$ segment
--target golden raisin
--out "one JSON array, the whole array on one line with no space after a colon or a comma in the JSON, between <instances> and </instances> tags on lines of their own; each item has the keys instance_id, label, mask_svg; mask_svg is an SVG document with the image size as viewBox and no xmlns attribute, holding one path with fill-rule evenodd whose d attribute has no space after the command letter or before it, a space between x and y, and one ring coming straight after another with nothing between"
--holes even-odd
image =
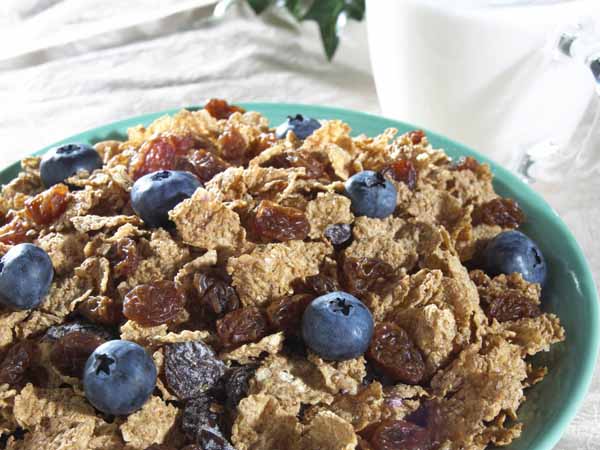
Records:
<instances>
[{"instance_id":1,"label":"golden raisin","mask_svg":"<svg viewBox=\"0 0 600 450\"><path fill-rule=\"evenodd\" d=\"M474 226L481 224L494 225L498 225L504 228L518 228L525 220L525 215L516 201L508 198L495 198L475 208L472 214L472 220Z\"/></svg>"},{"instance_id":2,"label":"golden raisin","mask_svg":"<svg viewBox=\"0 0 600 450\"><path fill-rule=\"evenodd\" d=\"M360 297L362 295L376 288L390 280L394 274L393 268L385 262L376 258L357 258L345 257L342 265L341 278L342 286L349 292Z\"/></svg>"},{"instance_id":3,"label":"golden raisin","mask_svg":"<svg viewBox=\"0 0 600 450\"><path fill-rule=\"evenodd\" d=\"M235 112L245 113L244 109L238 106L234 105L230 105L226 100L222 99L212 98L205 104L204 109L212 116L217 119L227 119Z\"/></svg>"},{"instance_id":4,"label":"golden raisin","mask_svg":"<svg viewBox=\"0 0 600 450\"><path fill-rule=\"evenodd\" d=\"M87 332L79 332L75 331L64 336L55 343L50 355L50 359L52 363L60 373L66 376L81 378L88 358L96 348L106 341L95 334Z\"/></svg>"},{"instance_id":5,"label":"golden raisin","mask_svg":"<svg viewBox=\"0 0 600 450\"><path fill-rule=\"evenodd\" d=\"M92 296L80 303L77 308L77 312L93 323L105 325L118 325L123 319L122 305L110 297L102 296Z\"/></svg>"},{"instance_id":6,"label":"golden raisin","mask_svg":"<svg viewBox=\"0 0 600 450\"><path fill-rule=\"evenodd\" d=\"M185 309L185 297L183 293L178 290L173 282L165 280L152 283L140 285L132 289L125 297L123 305L123 313L126 318L135 322L144 327L156 326L170 322L182 313Z\"/></svg>"},{"instance_id":7,"label":"golden raisin","mask_svg":"<svg viewBox=\"0 0 600 450\"><path fill-rule=\"evenodd\" d=\"M268 332L267 320L261 311L256 307L245 307L226 314L223 318L219 319L216 324L216 330L222 344L226 347L235 347L249 343L256 342L266 336Z\"/></svg>"},{"instance_id":8,"label":"golden raisin","mask_svg":"<svg viewBox=\"0 0 600 450\"><path fill-rule=\"evenodd\" d=\"M403 328L393 323L389 322L376 325L371 343L368 351L367 356L379 370L396 382L400 382L408 384L418 384L423 378L425 374L425 364L422 355L419 350Z\"/></svg>"},{"instance_id":9,"label":"golden raisin","mask_svg":"<svg viewBox=\"0 0 600 450\"><path fill-rule=\"evenodd\" d=\"M135 180L147 174L161 170L171 170L175 168L177 156L186 156L189 150L196 148L201 144L196 139L191 136L179 136L171 134L161 134L150 139L143 143L137 154L133 159L130 171L133 179Z\"/></svg>"},{"instance_id":10,"label":"golden raisin","mask_svg":"<svg viewBox=\"0 0 600 450\"><path fill-rule=\"evenodd\" d=\"M305 215L302 211L295 208L281 206L270 201L263 200L259 205L254 218L254 231L258 237L265 241L275 241L302 240L307 237L310 229L309 223Z\"/></svg>"},{"instance_id":11,"label":"golden raisin","mask_svg":"<svg viewBox=\"0 0 600 450\"><path fill-rule=\"evenodd\" d=\"M69 189L66 185L59 183L29 199L25 203L26 212L29 218L38 225L47 225L53 222L63 214L67 208L69 200Z\"/></svg>"},{"instance_id":12,"label":"golden raisin","mask_svg":"<svg viewBox=\"0 0 600 450\"><path fill-rule=\"evenodd\" d=\"M298 335L303 315L305 310L315 297L314 295L306 294L298 294L279 299L270 304L267 308L267 315L270 323L273 328L283 331L289 335Z\"/></svg>"},{"instance_id":13,"label":"golden raisin","mask_svg":"<svg viewBox=\"0 0 600 450\"><path fill-rule=\"evenodd\" d=\"M409 133L409 138L410 138L413 145L417 145L420 144L425 136L425 134L423 130L414 130Z\"/></svg>"},{"instance_id":14,"label":"golden raisin","mask_svg":"<svg viewBox=\"0 0 600 450\"><path fill-rule=\"evenodd\" d=\"M203 183L210 181L215 175L226 170L230 165L225 161L216 155L204 149L190 151L188 155L177 159L175 169L179 170L188 171L196 175L199 180Z\"/></svg>"},{"instance_id":15,"label":"golden raisin","mask_svg":"<svg viewBox=\"0 0 600 450\"><path fill-rule=\"evenodd\" d=\"M414 166L410 160L401 159L387 165L382 171L383 175L396 181L406 184L409 189L413 191L416 187L417 177L417 172Z\"/></svg>"}]
</instances>

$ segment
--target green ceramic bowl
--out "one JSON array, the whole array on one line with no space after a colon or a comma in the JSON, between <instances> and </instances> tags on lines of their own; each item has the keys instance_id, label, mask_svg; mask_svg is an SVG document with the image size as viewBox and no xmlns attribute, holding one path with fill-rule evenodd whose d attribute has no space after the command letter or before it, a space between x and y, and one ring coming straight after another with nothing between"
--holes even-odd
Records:
<instances>
[{"instance_id":1,"label":"green ceramic bowl","mask_svg":"<svg viewBox=\"0 0 600 450\"><path fill-rule=\"evenodd\" d=\"M597 292L586 260L574 237L553 209L537 194L513 174L473 150L434 133L427 133L434 148L444 148L451 157L470 155L491 165L495 178L494 186L499 194L517 199L527 215L529 221L522 229L539 244L547 259L550 270L548 285L545 289L543 309L559 316L566 330L567 340L563 343L553 346L551 352L541 355L537 362L547 364L550 370L544 381L527 391L527 400L519 411L519 417L524 423L523 436L506 449L515 450L549 450L557 443L565 429L576 413L588 389L593 374L599 346L599 313ZM377 135L386 128L394 127L403 132L417 128L411 125L367 114L334 108L292 104L249 103L243 107L263 113L275 124L282 122L288 114L300 113L312 117L326 119L339 119L348 123L356 134ZM92 143L108 139L123 139L129 127L139 124L147 125L161 115L174 113L178 110L169 110L128 119L102 126L70 137L35 153L41 154L51 147L63 143L74 141ZM7 183L19 172L18 162L0 172L0 182Z\"/></svg>"}]
</instances>

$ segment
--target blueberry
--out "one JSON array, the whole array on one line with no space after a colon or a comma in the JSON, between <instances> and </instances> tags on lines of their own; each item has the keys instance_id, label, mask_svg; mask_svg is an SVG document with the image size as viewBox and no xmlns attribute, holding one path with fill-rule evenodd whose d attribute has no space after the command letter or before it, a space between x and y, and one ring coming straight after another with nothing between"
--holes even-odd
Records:
<instances>
[{"instance_id":1,"label":"blueberry","mask_svg":"<svg viewBox=\"0 0 600 450\"><path fill-rule=\"evenodd\" d=\"M157 376L157 372L155 364L144 348L137 344L126 340L112 340L97 347L88 359L85 366L83 380L85 396L94 407L107 414L116 415L127 415L141 408L151 395L155 387Z\"/></svg>"},{"instance_id":2,"label":"blueberry","mask_svg":"<svg viewBox=\"0 0 600 450\"><path fill-rule=\"evenodd\" d=\"M293 131L297 138L301 139L305 139L312 134L315 130L320 128L321 126L320 122L312 118L304 117L300 114L298 114L294 117L288 116L287 120L277 127L276 132L276 136L279 140L285 138L289 131Z\"/></svg>"},{"instance_id":3,"label":"blueberry","mask_svg":"<svg viewBox=\"0 0 600 450\"><path fill-rule=\"evenodd\" d=\"M168 216L169 211L182 201L190 197L195 192L198 187L202 186L199 180L190 172L164 170L148 174L138 179L134 184L131 193L131 200L132 206L135 211L149 227L170 227L172 224Z\"/></svg>"},{"instance_id":4,"label":"blueberry","mask_svg":"<svg viewBox=\"0 0 600 450\"><path fill-rule=\"evenodd\" d=\"M310 303L303 314L302 323L302 334L305 342L309 348L324 359L340 361L355 358L364 354L368 347L373 333L373 318L367 307L355 297L345 292L337 291L318 297Z\"/></svg>"},{"instance_id":5,"label":"blueberry","mask_svg":"<svg viewBox=\"0 0 600 450\"><path fill-rule=\"evenodd\" d=\"M12 247L0 260L0 303L8 307L19 309L30 309L38 307L42 302L49 291L54 276L54 272L51 260L44 250L32 244L24 243Z\"/></svg>"},{"instance_id":6,"label":"blueberry","mask_svg":"<svg viewBox=\"0 0 600 450\"><path fill-rule=\"evenodd\" d=\"M40 166L40 173L43 184L48 187L61 182L74 175L79 171L84 170L91 172L102 167L103 163L101 158L97 151L92 147L86 144L80 143L71 143L50 149L43 157Z\"/></svg>"},{"instance_id":7,"label":"blueberry","mask_svg":"<svg viewBox=\"0 0 600 450\"><path fill-rule=\"evenodd\" d=\"M547 266L543 255L537 244L524 234L518 231L506 231L499 234L488 243L484 250L483 255L484 270L491 276L495 276L499 274L510 274L516 272L520 273L526 281L533 283L538 283L543 286L547 277Z\"/></svg>"},{"instance_id":8,"label":"blueberry","mask_svg":"<svg viewBox=\"0 0 600 450\"><path fill-rule=\"evenodd\" d=\"M356 216L365 216L373 218L384 218L392 214L396 208L397 198L397 191L393 184L380 173L366 170L358 173L349 178L345 183L345 192L351 201L351 209Z\"/></svg>"}]
</instances>

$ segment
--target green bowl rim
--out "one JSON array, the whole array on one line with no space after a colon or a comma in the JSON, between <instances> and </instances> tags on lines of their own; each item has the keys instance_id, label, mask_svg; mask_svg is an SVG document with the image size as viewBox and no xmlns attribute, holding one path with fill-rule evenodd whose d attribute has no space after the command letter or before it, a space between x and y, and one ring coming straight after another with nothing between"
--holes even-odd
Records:
<instances>
[{"instance_id":1,"label":"green bowl rim","mask_svg":"<svg viewBox=\"0 0 600 450\"><path fill-rule=\"evenodd\" d=\"M537 436L536 445L538 450L551 450L559 440L579 409L591 384L600 347L600 313L598 292L586 258L576 239L557 213L544 199L517 176L497 163L464 145L435 132L430 131L423 127L373 114L336 107L296 103L262 102L242 102L236 103L249 110L262 110L274 108L282 108L288 111L313 111L307 114L319 118L332 118L344 120L345 115L371 122L386 122L385 127L406 127L424 130L430 138L447 142L463 154L470 155L489 164L495 177L516 186L522 191L521 195L529 197L530 203L535 203L548 210L551 214L544 213L553 226L567 238L569 247L573 249L575 258L574 269L582 278L582 295L590 300L591 315L590 320L591 327L587 344L582 371L576 380L571 399L557 415L554 420L554 425L544 436ZM76 141L91 133L105 134L115 129L132 126L166 114L174 114L182 109L197 110L203 106L185 106L126 118L78 133L32 153L32 155L39 155L51 148L69 141ZM20 163L16 162L0 170L0 174L18 169Z\"/></svg>"}]
</instances>

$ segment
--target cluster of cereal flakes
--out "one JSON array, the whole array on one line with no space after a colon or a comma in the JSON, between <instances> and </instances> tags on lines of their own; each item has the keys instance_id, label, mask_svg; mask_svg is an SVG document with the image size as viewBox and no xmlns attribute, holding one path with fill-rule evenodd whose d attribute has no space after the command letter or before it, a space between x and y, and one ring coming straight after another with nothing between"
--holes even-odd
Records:
<instances>
[{"instance_id":1,"label":"cluster of cereal flakes","mask_svg":"<svg viewBox=\"0 0 600 450\"><path fill-rule=\"evenodd\" d=\"M488 303L511 292L539 307L540 289L516 275L489 278L481 272L469 273L463 264L499 232L519 225L522 215L511 221L493 214L507 203L493 191L490 168L471 159L456 162L431 147L423 133L413 132L397 137L393 128L376 137L351 137L348 125L332 119L302 142L292 135L278 141L261 114L233 109L212 116L209 110L185 111L130 130L128 140L97 143L105 167L91 174L81 173L65 182L70 188L62 199L62 213L42 223L27 208L28 200L46 195L39 176L39 158L25 158L20 175L3 188L0 198L0 255L19 242L33 242L47 251L56 271L51 290L43 305L36 311L0 311L0 426L8 449L146 449L157 443L174 450L193 443L182 427L185 402L178 398L165 375L165 346L197 341L210 345L229 369L245 365L255 370L238 405L219 405L215 411L227 419L221 430L237 450L334 450L371 449L372 430L384 421L398 421L426 415L427 420L420 424L430 436L431 449L483 449L490 445L507 445L521 433L516 410L525 399L523 389L542 379L546 369L529 365L525 359L564 339L564 331L555 315L541 313L505 321L488 315ZM294 330L277 328L272 307L308 294L317 296L316 283L352 292L369 306L377 323L394 323L404 329L424 359L424 377L419 386L392 382L373 375L367 358L332 363L293 347ZM155 393L140 411L123 418L109 418L96 412L85 399L80 378L64 375L51 357L61 339L52 335L66 322L92 323L91 333L134 341L149 349L160 373ZM128 199L131 186L149 163L150 154L161 169L184 168L194 172L205 185L171 211L173 230L149 229L135 214ZM186 310L170 322L148 327L122 316L123 297L137 285L169 280L187 297ZM349 200L342 195L344 181L355 172L369 169L387 173L398 191L396 214L383 220L352 216ZM261 327L242 343L230 343L223 315L244 310L262 318ZM293 208L302 220L297 229L269 230L256 219L257 208ZM345 249L332 246L325 236L328 226L352 224L353 240ZM32 347L15 376L12 350L21 344ZM360 264L376 262L382 271L371 279L361 279ZM177 141L172 136L184 138L193 146L163 150Z\"/></svg>"}]
</instances>

